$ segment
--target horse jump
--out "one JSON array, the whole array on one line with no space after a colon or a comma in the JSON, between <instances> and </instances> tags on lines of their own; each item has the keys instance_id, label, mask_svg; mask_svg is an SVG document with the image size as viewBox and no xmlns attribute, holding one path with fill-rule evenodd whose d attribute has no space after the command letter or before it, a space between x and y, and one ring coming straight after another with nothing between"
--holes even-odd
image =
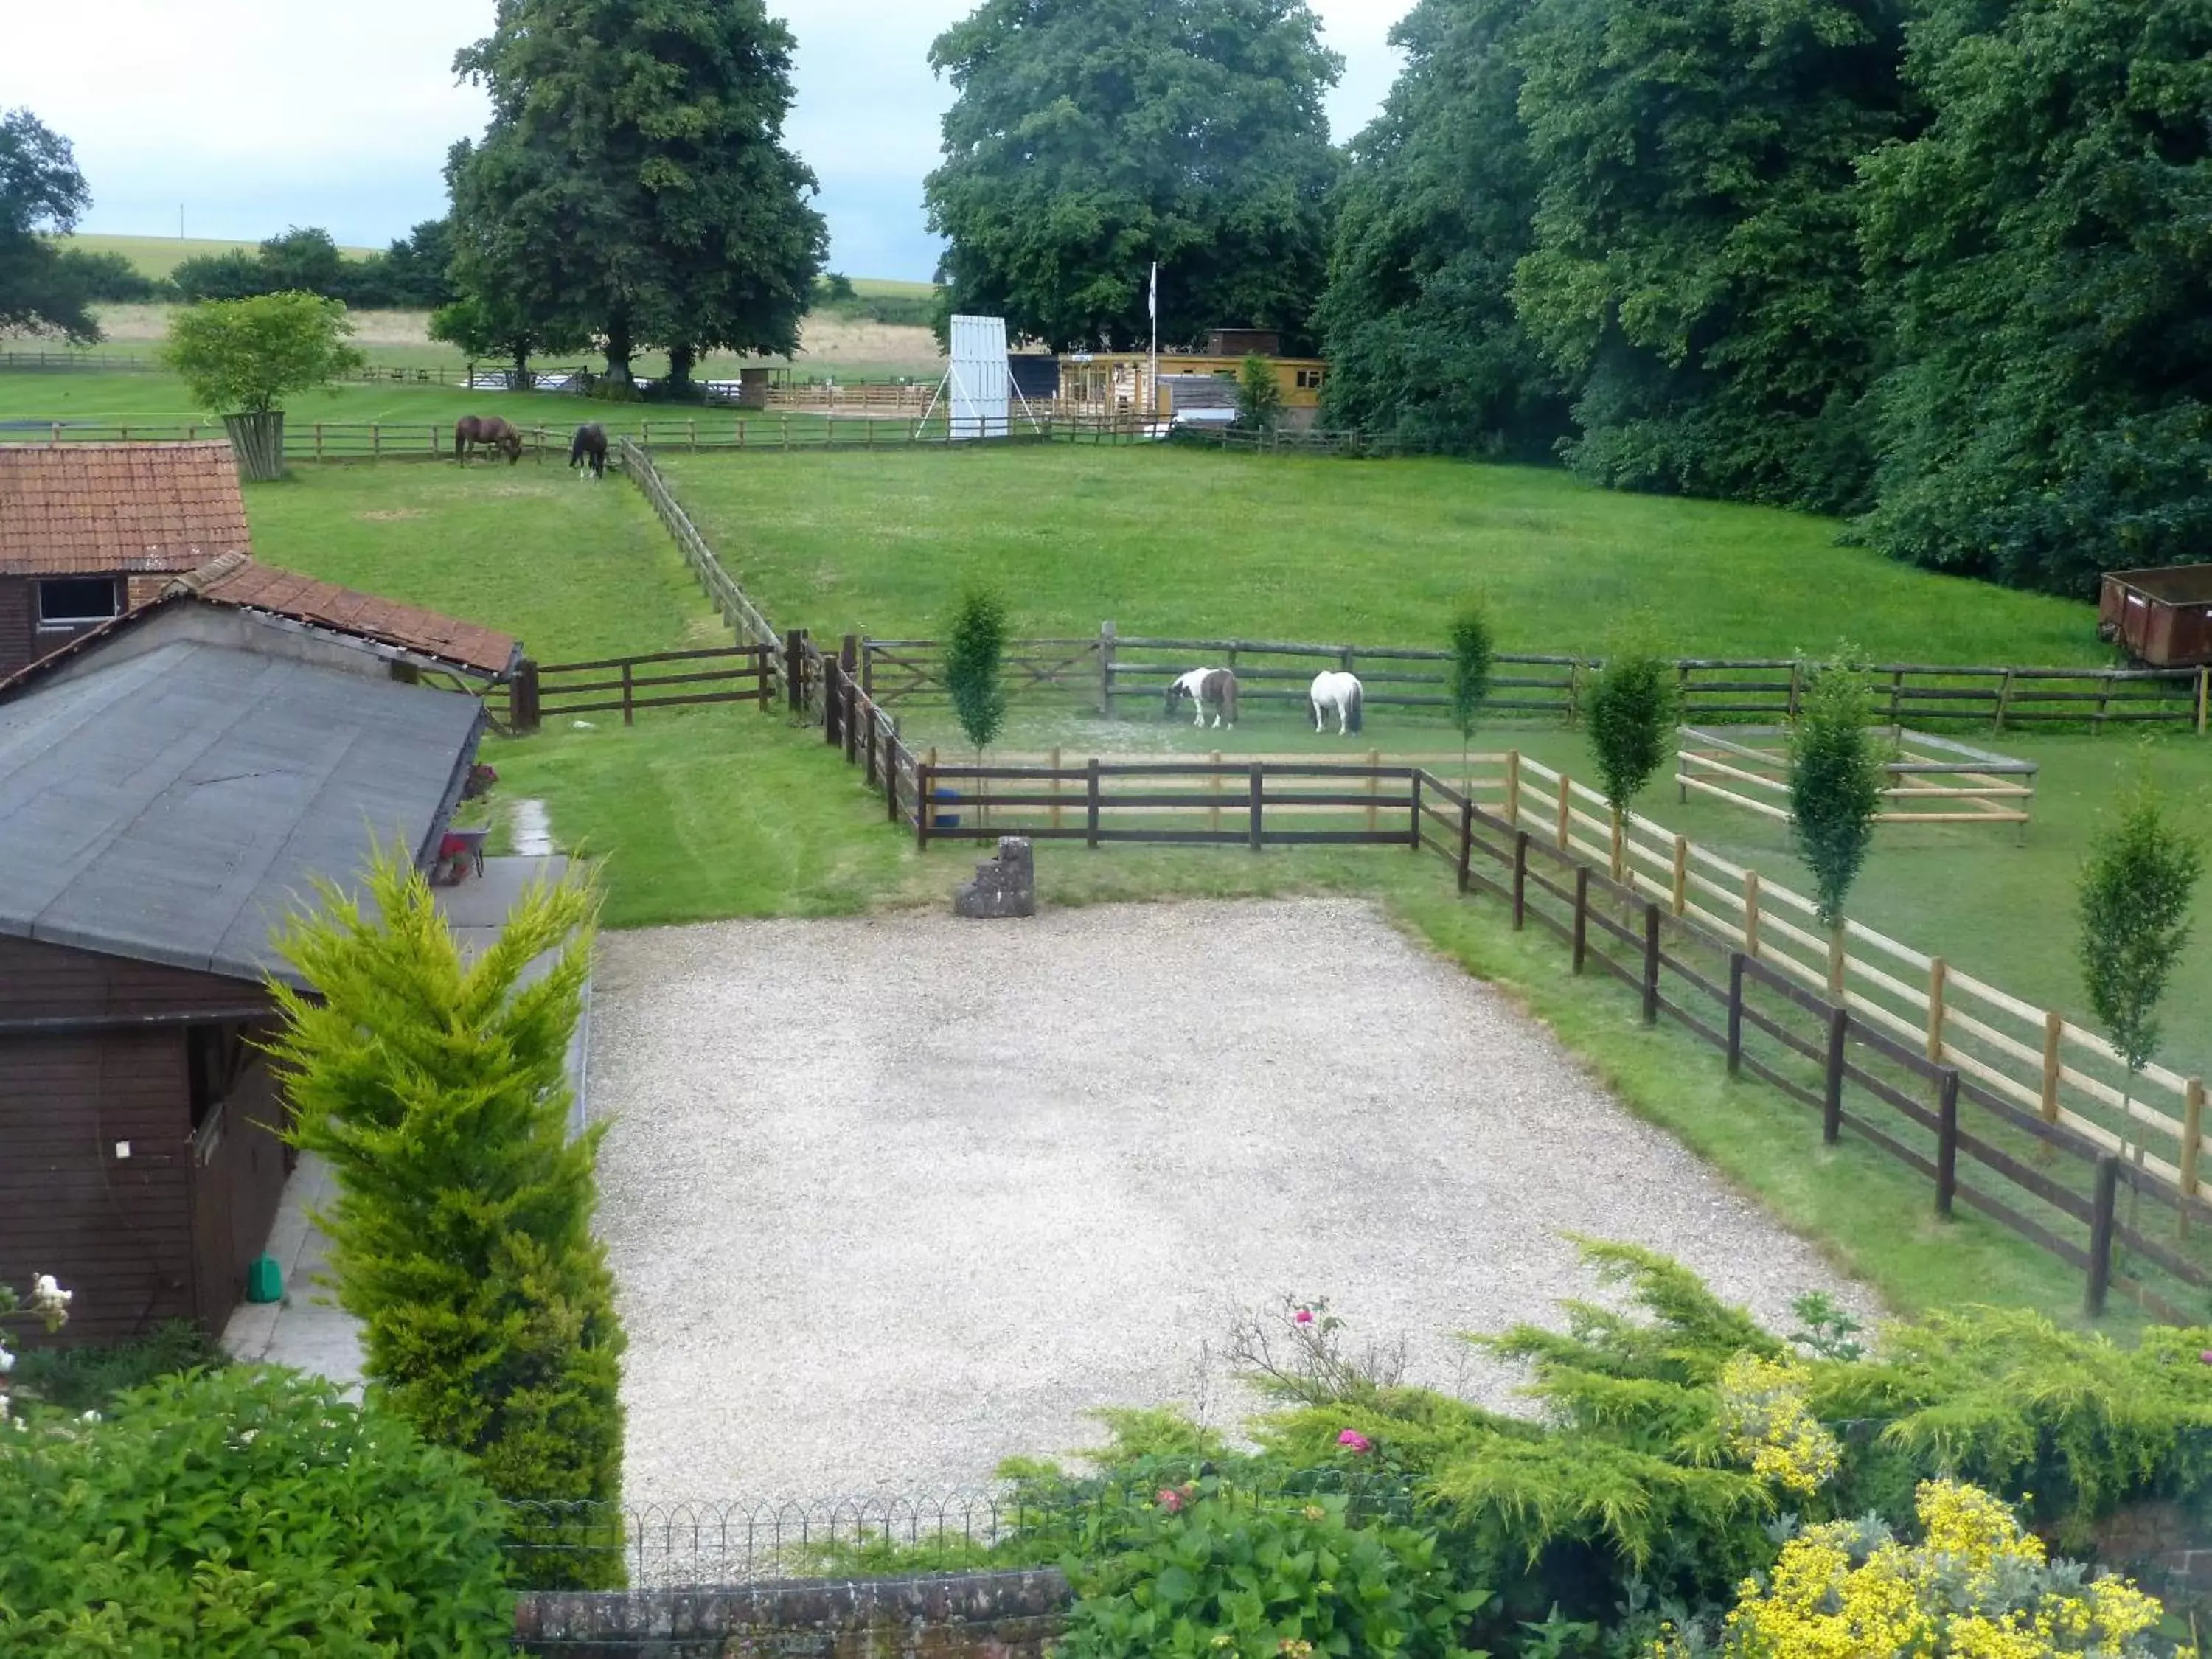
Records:
<instances>
[{"instance_id":1,"label":"horse jump","mask_svg":"<svg viewBox=\"0 0 2212 1659\"><path fill-rule=\"evenodd\" d=\"M465 466L471 448L487 447L505 453L511 465L519 461L523 442L520 432L503 417L470 416L457 421L454 429L455 453L459 463Z\"/></svg>"},{"instance_id":2,"label":"horse jump","mask_svg":"<svg viewBox=\"0 0 2212 1659\"><path fill-rule=\"evenodd\" d=\"M1351 673L1339 671L1326 671L1316 677L1310 689L1310 704L1317 734L1325 729L1325 715L1332 711L1337 715L1339 736L1362 731L1364 692L1361 682Z\"/></svg>"},{"instance_id":3,"label":"horse jump","mask_svg":"<svg viewBox=\"0 0 2212 1659\"><path fill-rule=\"evenodd\" d=\"M1194 726L1204 727L1209 710L1212 713L1214 727L1234 729L1237 710L1237 684L1234 673L1229 670L1200 668L1182 674L1167 690L1163 718L1173 715L1186 697L1196 706Z\"/></svg>"},{"instance_id":4,"label":"horse jump","mask_svg":"<svg viewBox=\"0 0 2212 1659\"><path fill-rule=\"evenodd\" d=\"M580 478L587 475L595 480L604 476L609 446L605 428L597 423L586 423L579 426L573 438L568 459L570 469L583 468L578 475Z\"/></svg>"}]
</instances>

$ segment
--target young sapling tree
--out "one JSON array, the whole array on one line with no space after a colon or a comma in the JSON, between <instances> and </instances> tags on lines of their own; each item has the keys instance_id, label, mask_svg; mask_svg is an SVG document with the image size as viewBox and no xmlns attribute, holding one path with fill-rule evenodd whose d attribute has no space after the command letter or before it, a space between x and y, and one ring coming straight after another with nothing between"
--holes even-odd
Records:
<instances>
[{"instance_id":1,"label":"young sapling tree","mask_svg":"<svg viewBox=\"0 0 2212 1659\"><path fill-rule=\"evenodd\" d=\"M1639 633L1624 637L1605 662L1589 695L1587 714L1589 738L1612 815L1612 875L1616 883L1625 878L1625 818L1634 797L1657 774L1673 750L1679 715L1679 696L1673 665L1659 654Z\"/></svg>"},{"instance_id":2,"label":"young sapling tree","mask_svg":"<svg viewBox=\"0 0 2212 1659\"><path fill-rule=\"evenodd\" d=\"M1495 655L1493 634L1487 605L1480 597L1473 597L1463 602L1451 621L1449 632L1450 665L1448 695L1454 724L1462 738L1462 772L1468 789L1472 792L1470 753L1473 732L1491 687Z\"/></svg>"},{"instance_id":3,"label":"young sapling tree","mask_svg":"<svg viewBox=\"0 0 2212 1659\"><path fill-rule=\"evenodd\" d=\"M1816 915L1830 933L1830 991L1841 995L1845 901L1869 852L1886 777L1871 729L1872 699L1863 676L1849 650L1843 650L1808 677L1799 714L1790 732L1789 789L1793 840L1814 882Z\"/></svg>"},{"instance_id":4,"label":"young sapling tree","mask_svg":"<svg viewBox=\"0 0 2212 1659\"><path fill-rule=\"evenodd\" d=\"M245 478L263 482L282 477L283 459L283 399L291 393L319 387L366 363L365 356L346 342L352 328L343 303L304 292L286 292L230 301L213 301L182 308L173 318L161 358L182 379L198 403L222 417Z\"/></svg>"},{"instance_id":5,"label":"young sapling tree","mask_svg":"<svg viewBox=\"0 0 2212 1659\"><path fill-rule=\"evenodd\" d=\"M1008 703L1003 680L1008 623L1005 605L994 591L976 586L965 591L956 605L946 632L942 672L958 723L977 752L977 765L981 766L983 752L1002 727Z\"/></svg>"}]
</instances>

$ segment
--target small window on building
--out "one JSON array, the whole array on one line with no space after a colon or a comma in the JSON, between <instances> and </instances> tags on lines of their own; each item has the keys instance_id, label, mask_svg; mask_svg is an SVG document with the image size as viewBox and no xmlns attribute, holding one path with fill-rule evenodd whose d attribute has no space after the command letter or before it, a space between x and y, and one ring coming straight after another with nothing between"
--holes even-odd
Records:
<instances>
[{"instance_id":1,"label":"small window on building","mask_svg":"<svg viewBox=\"0 0 2212 1659\"><path fill-rule=\"evenodd\" d=\"M1296 386L1302 390L1318 390L1322 385L1324 371L1319 368L1300 368L1296 373Z\"/></svg>"},{"instance_id":2,"label":"small window on building","mask_svg":"<svg viewBox=\"0 0 2212 1659\"><path fill-rule=\"evenodd\" d=\"M43 580L38 583L38 625L43 628L70 627L108 620L120 613L122 583L112 578L71 579Z\"/></svg>"}]
</instances>

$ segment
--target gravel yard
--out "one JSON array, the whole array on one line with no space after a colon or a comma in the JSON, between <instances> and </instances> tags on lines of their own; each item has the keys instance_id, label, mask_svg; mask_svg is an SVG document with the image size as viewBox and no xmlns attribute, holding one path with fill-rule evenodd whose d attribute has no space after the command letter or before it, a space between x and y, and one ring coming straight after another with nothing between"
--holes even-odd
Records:
<instances>
[{"instance_id":1,"label":"gravel yard","mask_svg":"<svg viewBox=\"0 0 2212 1659\"><path fill-rule=\"evenodd\" d=\"M627 1330L628 1497L635 1504L952 1487L982 1481L1008 1454L1053 1454L1096 1442L1088 1407L1179 1401L1229 1426L1249 1404L1217 1357L1238 1313L1288 1294L1328 1297L1358 1338L1410 1343L1410 1379L1503 1403L1514 1380L1472 1359L1453 1333L1554 1317L1559 1298L1590 1291L1564 1231L1634 1240L1675 1255L1771 1322L1803 1291L1836 1289L1865 1317L1871 1301L1662 1133L1632 1119L1549 1036L1490 989L1407 942L1364 902L1305 900L1054 910L1030 922L965 923L945 916L711 925L604 936L592 1024L593 1112L615 1119L602 1156L603 1216Z\"/></svg>"}]
</instances>

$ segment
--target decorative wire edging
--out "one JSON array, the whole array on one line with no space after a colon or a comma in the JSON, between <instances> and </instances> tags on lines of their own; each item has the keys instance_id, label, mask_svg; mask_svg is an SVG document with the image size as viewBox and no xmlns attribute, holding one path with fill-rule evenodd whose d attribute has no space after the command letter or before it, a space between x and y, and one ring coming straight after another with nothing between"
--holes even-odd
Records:
<instances>
[{"instance_id":1,"label":"decorative wire edging","mask_svg":"<svg viewBox=\"0 0 2212 1659\"><path fill-rule=\"evenodd\" d=\"M1061 1488L1017 1486L751 1503L738 1500L618 1505L585 1504L508 1504L509 1555L522 1559L545 1559L549 1570L525 1577L550 1582L569 1577L551 1564L619 1552L627 1583L636 1588L683 1588L830 1576L854 1576L1057 1560L1072 1547L1135 1520L1155 1498L1154 1482L1082 1482ZM1226 1486L1218 1496L1251 1504L1325 1496L1344 1496L1354 1517L1407 1519L1416 1506L1411 1483L1402 1475L1322 1468L1297 1473L1277 1483L1259 1486Z\"/></svg>"}]
</instances>

